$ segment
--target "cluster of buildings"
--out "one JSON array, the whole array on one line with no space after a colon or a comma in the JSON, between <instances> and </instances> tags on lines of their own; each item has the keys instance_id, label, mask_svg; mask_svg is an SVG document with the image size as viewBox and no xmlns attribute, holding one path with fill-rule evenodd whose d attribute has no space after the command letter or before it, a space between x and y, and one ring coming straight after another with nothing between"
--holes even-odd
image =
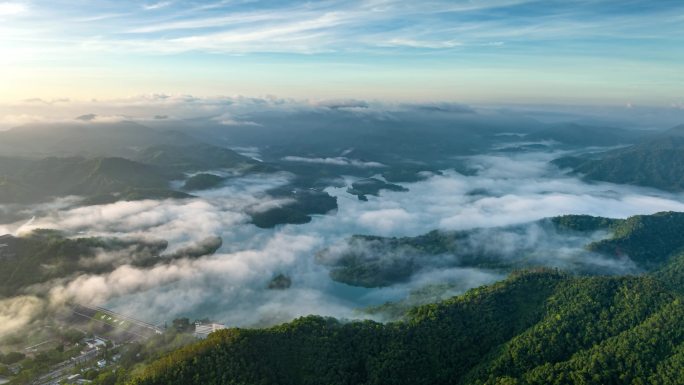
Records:
<instances>
[{"instance_id":1,"label":"cluster of buildings","mask_svg":"<svg viewBox=\"0 0 684 385\"><path fill-rule=\"evenodd\" d=\"M88 339L87 339L82 342L86 345L86 350L90 350L94 349L98 350L106 346L106 341L103 339L99 337L94 337L96 338Z\"/></svg>"},{"instance_id":2,"label":"cluster of buildings","mask_svg":"<svg viewBox=\"0 0 684 385\"><path fill-rule=\"evenodd\" d=\"M211 322L207 323L203 323L198 321L199 322L195 322L195 329L194 334L196 338L204 339L211 333L226 328L226 326L222 324Z\"/></svg>"}]
</instances>

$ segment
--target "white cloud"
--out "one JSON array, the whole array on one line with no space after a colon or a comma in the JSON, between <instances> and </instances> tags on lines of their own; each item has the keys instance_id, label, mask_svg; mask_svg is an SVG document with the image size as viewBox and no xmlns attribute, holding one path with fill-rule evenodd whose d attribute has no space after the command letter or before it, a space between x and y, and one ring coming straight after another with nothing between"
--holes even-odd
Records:
<instances>
[{"instance_id":1,"label":"white cloud","mask_svg":"<svg viewBox=\"0 0 684 385\"><path fill-rule=\"evenodd\" d=\"M28 324L42 313L45 303L40 299L33 296L20 296L6 299L0 299L0 338L10 335L17 332Z\"/></svg>"},{"instance_id":2,"label":"white cloud","mask_svg":"<svg viewBox=\"0 0 684 385\"><path fill-rule=\"evenodd\" d=\"M362 168L379 168L386 167L383 163L368 161L364 161L342 157L315 158L311 158L296 156L287 156L283 158L283 160L292 162L307 163L314 163L331 165L342 166L350 166Z\"/></svg>"},{"instance_id":3,"label":"white cloud","mask_svg":"<svg viewBox=\"0 0 684 385\"><path fill-rule=\"evenodd\" d=\"M389 40L385 42L378 42L377 44L381 46L400 47L422 48L435 49L453 48L454 47L460 46L464 45L460 42L452 40L431 40L419 40L404 38L395 38Z\"/></svg>"},{"instance_id":4,"label":"white cloud","mask_svg":"<svg viewBox=\"0 0 684 385\"><path fill-rule=\"evenodd\" d=\"M480 156L471 158L472 164L480 166L478 175L466 176L449 171L421 182L408 184L409 192L382 191L380 197L369 196L369 202L361 202L347 194L344 187L327 189L338 197L339 211L334 215L317 217L308 225L290 225L271 230L262 230L245 223L244 211L256 204L277 205L279 201L265 202L250 197L277 184L277 180L243 183L243 187L213 191L192 201L134 202L63 211L53 218L38 218L30 227L56 226L93 235L126 235L169 239L172 249L198 241L211 234L224 238L224 246L216 255L195 260L181 260L147 269L124 266L107 275L87 275L53 289L53 298L69 298L95 302L154 321L179 315L198 317L210 316L233 325L271 324L312 313L342 317L355 317L353 309L359 306L402 298L411 289L440 280L468 282L462 289L492 281L501 276L486 271L459 269L423 270L409 282L381 289L365 290L350 299L339 286L329 281L326 268L316 264L313 255L322 248L340 241L353 234L372 234L390 236L420 235L436 228L455 229L489 228L523 223L550 216L572 213L621 217L667 210L684 210L684 205L677 196L652 190L608 184L586 184L573 177L564 176L547 164L552 154L525 154L510 156ZM494 240L483 231L478 246L501 249L532 248L545 242L550 253L539 253L539 262L556 266L583 263L620 271L631 268L587 255L582 262L570 246L552 247L554 240L532 228L525 234L498 233ZM270 278L284 272L293 278L293 288L281 292L265 289Z\"/></svg>"},{"instance_id":5,"label":"white cloud","mask_svg":"<svg viewBox=\"0 0 684 385\"><path fill-rule=\"evenodd\" d=\"M192 260L179 260L149 268L138 268L123 264L110 274L81 276L56 285L51 294L56 301L67 299L98 303L152 321L162 321L176 316L209 317L235 325L269 324L312 313L354 318L353 308L401 298L410 290L436 280L457 280L463 282L463 289L495 280L499 275L488 271L460 269L425 270L408 282L383 289L351 290L330 281L326 268L316 264L313 256L322 248L340 241L353 234L368 234L392 236L416 236L435 229L457 230L518 224L550 216L573 213L619 217L668 210L684 211L682 196L641 188L603 183L587 184L576 178L562 174L547 162L558 154L536 153L511 155L481 155L468 158L468 163L478 173L468 176L447 170L441 175L431 175L421 182L404 184L410 192L382 191L379 197L369 196L368 202L362 202L346 192L346 186L326 190L338 197L339 211L334 215L316 216L310 224L263 230L248 223L248 210L263 210L286 202L263 196L269 189L285 185L291 176L279 174L232 178L226 187L198 193L198 198L183 200L120 202L108 205L74 208L58 203L46 208L34 220L19 227L21 232L40 227L58 228L75 234L165 239L170 242L169 252L190 246L211 236L221 236L223 245L216 255ZM349 106L373 113L413 110L409 107L368 105L357 101L322 103L271 98L255 99L240 97L198 98L186 95L156 94L114 101L65 103L58 111L68 118L88 113L106 117L126 116L135 119L145 119L161 113L179 119L204 116L241 120L271 114L279 119L300 111L348 114ZM361 167L383 167L380 163L342 157L327 158L285 157L290 161ZM543 238L531 231L523 236L497 239L491 246L529 245ZM270 279L279 272L292 276L293 288L280 292L265 289ZM34 107L46 115L54 111L49 103L24 102L15 109L21 114ZM571 254L555 249L553 257L566 258ZM7 232L15 232L17 225L4 226ZM108 262L117 255L98 256Z\"/></svg>"},{"instance_id":6,"label":"white cloud","mask_svg":"<svg viewBox=\"0 0 684 385\"><path fill-rule=\"evenodd\" d=\"M365 226L368 230L374 234L378 234L382 235L386 234L390 234L396 229L404 226L412 220L414 217L402 208L390 208L364 212L360 216L358 220L361 225Z\"/></svg>"},{"instance_id":7,"label":"white cloud","mask_svg":"<svg viewBox=\"0 0 684 385\"><path fill-rule=\"evenodd\" d=\"M15 2L0 2L0 17L5 16L9 16L22 14L28 11L28 7L25 3Z\"/></svg>"},{"instance_id":8,"label":"white cloud","mask_svg":"<svg viewBox=\"0 0 684 385\"><path fill-rule=\"evenodd\" d=\"M173 3L169 1L163 1L159 2L145 5L143 5L143 9L148 10L155 10L163 8L170 6Z\"/></svg>"}]
</instances>

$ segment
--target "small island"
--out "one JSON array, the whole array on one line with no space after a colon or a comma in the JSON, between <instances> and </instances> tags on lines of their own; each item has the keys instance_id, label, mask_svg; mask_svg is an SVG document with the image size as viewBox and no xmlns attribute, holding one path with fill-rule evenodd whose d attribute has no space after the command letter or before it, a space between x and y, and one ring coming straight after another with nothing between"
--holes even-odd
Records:
<instances>
[{"instance_id":1,"label":"small island","mask_svg":"<svg viewBox=\"0 0 684 385\"><path fill-rule=\"evenodd\" d=\"M367 195L378 196L380 191L384 190L400 192L405 192L410 191L406 188L396 184L386 182L376 178L365 178L367 179L362 179L355 182L347 189L347 193L357 196L360 201L367 201Z\"/></svg>"},{"instance_id":2,"label":"small island","mask_svg":"<svg viewBox=\"0 0 684 385\"><path fill-rule=\"evenodd\" d=\"M270 280L268 284L267 288L273 290L285 290L291 287L292 281L290 277L281 273Z\"/></svg>"}]
</instances>

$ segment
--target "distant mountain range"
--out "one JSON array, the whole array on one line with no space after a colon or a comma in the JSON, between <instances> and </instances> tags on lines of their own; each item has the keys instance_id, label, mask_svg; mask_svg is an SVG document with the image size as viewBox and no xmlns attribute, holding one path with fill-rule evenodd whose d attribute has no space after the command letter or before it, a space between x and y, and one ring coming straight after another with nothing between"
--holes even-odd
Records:
<instances>
[{"instance_id":1,"label":"distant mountain range","mask_svg":"<svg viewBox=\"0 0 684 385\"><path fill-rule=\"evenodd\" d=\"M578 146L615 146L621 144L631 144L636 142L645 135L643 132L612 127L601 127L584 125L572 123L554 125L538 130L525 136L525 140L534 141L552 140L564 144Z\"/></svg>"},{"instance_id":2,"label":"distant mountain range","mask_svg":"<svg viewBox=\"0 0 684 385\"><path fill-rule=\"evenodd\" d=\"M121 158L95 158L87 159L79 157L49 158L33 161L25 161L21 167L2 167L2 176L0 180L0 202L7 203L31 203L43 201L51 198L71 195L92 196L130 191L134 189L141 190L167 189L169 180L179 175L166 172L156 167Z\"/></svg>"},{"instance_id":3,"label":"distant mountain range","mask_svg":"<svg viewBox=\"0 0 684 385\"><path fill-rule=\"evenodd\" d=\"M171 190L170 181L185 179L184 172L222 169L233 170L237 175L252 172L266 172L274 169L224 147L213 146L181 133L158 131L132 122L112 123L84 123L71 124L31 125L0 133L0 152L4 156L0 161L0 203L35 203L69 195L85 196L85 204L109 203L118 200L127 200L190 197L187 193Z\"/></svg>"},{"instance_id":4,"label":"distant mountain range","mask_svg":"<svg viewBox=\"0 0 684 385\"><path fill-rule=\"evenodd\" d=\"M419 236L394 238L360 235L352 236L341 245L322 250L316 256L316 260L329 269L332 280L354 286L369 287L387 286L409 280L413 275L426 269L458 267L464 268L475 267L507 272L537 266L541 263L553 261L547 253L553 253L553 248L540 250L537 243L524 243L512 253L507 245L496 246L496 237L526 236L532 224L536 236L547 233L548 242L559 247L570 247L564 243L564 237L583 237L587 244L577 245L578 251L596 252L616 261L627 255L636 268L650 270L660 266L669 255L680 248L684 248L684 213L662 213L652 215L636 216L626 219L616 219L571 215L539 220L535 223L488 229L477 229L458 231L433 231ZM578 255L571 264L563 266L566 271L584 274L610 274L615 267L610 265L593 264L594 258L582 259ZM600 231L612 236L599 241L592 241L591 234Z\"/></svg>"},{"instance_id":5,"label":"distant mountain range","mask_svg":"<svg viewBox=\"0 0 684 385\"><path fill-rule=\"evenodd\" d=\"M588 157L566 157L555 160L553 163L562 168L568 168L590 180L604 181L620 184L630 184L657 188L667 191L684 191L684 124L653 136L632 146Z\"/></svg>"},{"instance_id":6,"label":"distant mountain range","mask_svg":"<svg viewBox=\"0 0 684 385\"><path fill-rule=\"evenodd\" d=\"M134 122L100 123L84 122L33 124L18 127L0 133L0 153L4 156L15 156L36 158L51 157L63 157L80 156L89 158L94 157L123 157L132 158L141 150L152 146L173 145L182 145L186 143L196 141L191 137L176 131L163 131L150 128Z\"/></svg>"},{"instance_id":7,"label":"distant mountain range","mask_svg":"<svg viewBox=\"0 0 684 385\"><path fill-rule=\"evenodd\" d=\"M70 238L57 230L38 229L20 236L0 235L0 298L11 297L28 290L31 286L84 273L100 274L110 272L121 265L148 266L165 263L178 258L197 258L201 256L213 254L223 243L219 237L211 237L185 248L164 254L168 243L163 240L122 239L97 237L79 238ZM96 256L103 251L120 253L120 257L107 260L99 260Z\"/></svg>"}]
</instances>

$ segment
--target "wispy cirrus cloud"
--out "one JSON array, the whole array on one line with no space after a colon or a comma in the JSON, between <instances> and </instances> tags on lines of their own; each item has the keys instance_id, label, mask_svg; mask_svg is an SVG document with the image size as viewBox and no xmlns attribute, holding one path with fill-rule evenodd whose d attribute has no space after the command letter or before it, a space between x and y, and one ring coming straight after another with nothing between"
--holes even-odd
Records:
<instances>
[{"instance_id":1,"label":"wispy cirrus cloud","mask_svg":"<svg viewBox=\"0 0 684 385\"><path fill-rule=\"evenodd\" d=\"M513 41L568 39L596 36L619 38L647 38L672 36L667 32L683 24L674 11L684 9L683 5L672 2L655 7L628 7L612 7L607 4L593 4L583 8L568 5L550 4L531 8L529 0L508 0L481 2L465 1L431 1L419 4L388 0L373 0L345 2L334 0L315 3L293 1L258 6L250 2L217 2L199 6L181 2L161 1L142 5L143 9L156 12L131 16L127 2L106 11L93 6L75 13L81 21L97 22L102 16L129 14L125 22L84 26L69 32L82 49L169 52L204 51L213 52L297 52L304 53L394 48L415 49L451 49L455 47L485 47ZM45 22L49 29L57 26L48 22L47 17L56 18L65 15L62 10L45 7L35 18ZM0 3L0 14L22 12L26 7L22 3ZM94 29L98 30L96 39L92 39Z\"/></svg>"},{"instance_id":2,"label":"wispy cirrus cloud","mask_svg":"<svg viewBox=\"0 0 684 385\"><path fill-rule=\"evenodd\" d=\"M365 168L379 168L386 167L384 164L376 162L368 162L355 159L350 159L345 157L323 158L311 158L295 156L287 156L282 159L290 162L309 163L313 163L341 166L347 166Z\"/></svg>"},{"instance_id":3,"label":"wispy cirrus cloud","mask_svg":"<svg viewBox=\"0 0 684 385\"><path fill-rule=\"evenodd\" d=\"M159 2L153 3L145 5L143 5L143 9L148 10L155 10L163 8L170 6L173 3L169 1L161 1Z\"/></svg>"},{"instance_id":4,"label":"wispy cirrus cloud","mask_svg":"<svg viewBox=\"0 0 684 385\"><path fill-rule=\"evenodd\" d=\"M313 97L393 97L397 90L421 100L444 98L457 92L453 99L462 99L463 95L497 93L499 101L505 98L530 101L548 100L553 92L568 99L600 97L613 103L654 101L665 106L679 100L682 82L678 65L684 58L682 35L684 4L679 0L647 1L569 1L495 0L491 1L439 0L412 2L392 0L351 0L257 2L244 0L203 2L176 0L89 2L76 4L66 0L43 2L0 1L0 65L10 67L11 71L0 71L0 83L12 85L0 97L20 99L28 97L21 89L45 89L44 97L57 88L71 90L74 83L93 84L92 79L108 79L110 88L124 88L115 78L142 76L145 81L132 81L117 96L163 89L171 92L277 94L301 97L309 90L301 90L301 83L318 89ZM32 88L18 81L20 72ZM81 93L98 93L102 86ZM67 86L59 79L70 78ZM226 85L229 91L217 90Z\"/></svg>"}]
</instances>

